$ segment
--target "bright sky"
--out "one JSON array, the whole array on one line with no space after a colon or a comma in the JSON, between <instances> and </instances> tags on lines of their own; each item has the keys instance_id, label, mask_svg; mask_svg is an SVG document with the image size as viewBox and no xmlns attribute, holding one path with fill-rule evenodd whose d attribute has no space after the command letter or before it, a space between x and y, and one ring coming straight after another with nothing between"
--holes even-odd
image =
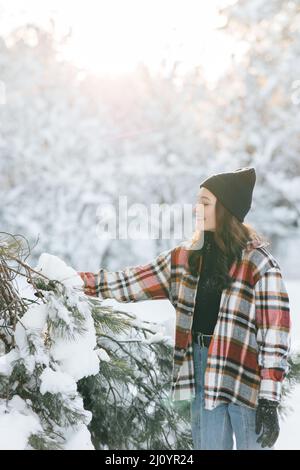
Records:
<instances>
[{"instance_id":1,"label":"bright sky","mask_svg":"<svg viewBox=\"0 0 300 470\"><path fill-rule=\"evenodd\" d=\"M225 21L218 15L217 6L235 2L232 0L75 0L11 0L7 2L0 0L0 33L23 21L36 21L46 25L50 17L54 18L58 31L66 31L68 27L72 27L72 38L69 46L63 50L63 55L81 67L95 73L119 74L132 70L138 62L144 62L154 69L164 57L170 62L180 60L184 69L194 65L201 65L208 79L213 81L224 72L230 63L231 55L240 53L238 46L230 37L215 29Z\"/></svg>"}]
</instances>

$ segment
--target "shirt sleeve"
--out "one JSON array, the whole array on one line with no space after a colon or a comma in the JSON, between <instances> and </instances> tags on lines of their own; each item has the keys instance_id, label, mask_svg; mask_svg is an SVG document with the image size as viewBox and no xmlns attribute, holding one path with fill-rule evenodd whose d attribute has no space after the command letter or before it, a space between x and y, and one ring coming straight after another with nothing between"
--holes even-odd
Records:
<instances>
[{"instance_id":1,"label":"shirt sleeve","mask_svg":"<svg viewBox=\"0 0 300 470\"><path fill-rule=\"evenodd\" d=\"M272 267L265 272L257 282L255 286L256 324L256 335L258 346L258 361L260 368L261 384L260 382L259 398L264 398L275 401L280 402L282 389L282 383L289 369L288 359L291 346L291 337L290 333L291 323L288 293L285 286L280 269L277 267Z\"/></svg>"},{"instance_id":2,"label":"shirt sleeve","mask_svg":"<svg viewBox=\"0 0 300 470\"><path fill-rule=\"evenodd\" d=\"M97 273L89 272L78 272L84 282L84 290L85 294L98 297L102 299L113 298L120 302L134 302L152 299L169 299L171 290L170 286L171 280L171 257L172 249L162 251L155 259L143 265L125 267L123 270L111 271L101 268Z\"/></svg>"}]
</instances>

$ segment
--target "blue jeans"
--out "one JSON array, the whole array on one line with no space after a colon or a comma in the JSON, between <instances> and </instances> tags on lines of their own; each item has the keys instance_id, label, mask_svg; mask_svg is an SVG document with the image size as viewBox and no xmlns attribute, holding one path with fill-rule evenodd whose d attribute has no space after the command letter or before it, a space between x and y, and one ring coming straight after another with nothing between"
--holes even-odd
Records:
<instances>
[{"instance_id":1,"label":"blue jeans","mask_svg":"<svg viewBox=\"0 0 300 470\"><path fill-rule=\"evenodd\" d=\"M208 348L193 342L193 353L196 387L196 397L192 399L190 404L193 445L194 450L232 450L234 446L233 434L235 436L236 444L236 449L263 450L274 450L274 447L261 447L261 444L256 442L258 436L255 432L255 418L256 410L245 406L241 406L233 403L228 403L220 404L212 410L208 410L204 408L204 374L206 366Z\"/></svg>"}]
</instances>

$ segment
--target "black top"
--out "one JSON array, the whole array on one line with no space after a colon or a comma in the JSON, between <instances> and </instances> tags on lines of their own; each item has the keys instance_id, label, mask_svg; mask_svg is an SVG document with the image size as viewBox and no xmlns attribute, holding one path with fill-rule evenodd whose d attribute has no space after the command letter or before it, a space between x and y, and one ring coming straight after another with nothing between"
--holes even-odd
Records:
<instances>
[{"instance_id":1,"label":"black top","mask_svg":"<svg viewBox=\"0 0 300 470\"><path fill-rule=\"evenodd\" d=\"M217 320L221 298L222 290L218 290L208 291L205 284L210 277L212 277L216 266L216 262L219 248L216 244L213 238L213 231L204 231L204 243L202 249L203 253L202 254L203 257L200 276L197 289L192 328L193 333L195 331L211 335L213 333Z\"/></svg>"}]
</instances>

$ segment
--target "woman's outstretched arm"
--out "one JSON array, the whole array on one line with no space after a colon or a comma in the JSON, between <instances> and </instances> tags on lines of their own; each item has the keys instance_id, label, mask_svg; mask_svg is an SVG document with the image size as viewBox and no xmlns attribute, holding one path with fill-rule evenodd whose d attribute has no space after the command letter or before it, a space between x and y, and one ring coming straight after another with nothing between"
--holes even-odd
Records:
<instances>
[{"instance_id":1,"label":"woman's outstretched arm","mask_svg":"<svg viewBox=\"0 0 300 470\"><path fill-rule=\"evenodd\" d=\"M134 302L152 299L169 299L170 293L171 265L171 253L173 249L169 249L163 251L153 260L144 265L130 266L118 271L111 271L101 268L96 273L88 272L78 272L84 282L84 291L87 295L99 297L102 299L109 298L113 298L120 302Z\"/></svg>"}]
</instances>

